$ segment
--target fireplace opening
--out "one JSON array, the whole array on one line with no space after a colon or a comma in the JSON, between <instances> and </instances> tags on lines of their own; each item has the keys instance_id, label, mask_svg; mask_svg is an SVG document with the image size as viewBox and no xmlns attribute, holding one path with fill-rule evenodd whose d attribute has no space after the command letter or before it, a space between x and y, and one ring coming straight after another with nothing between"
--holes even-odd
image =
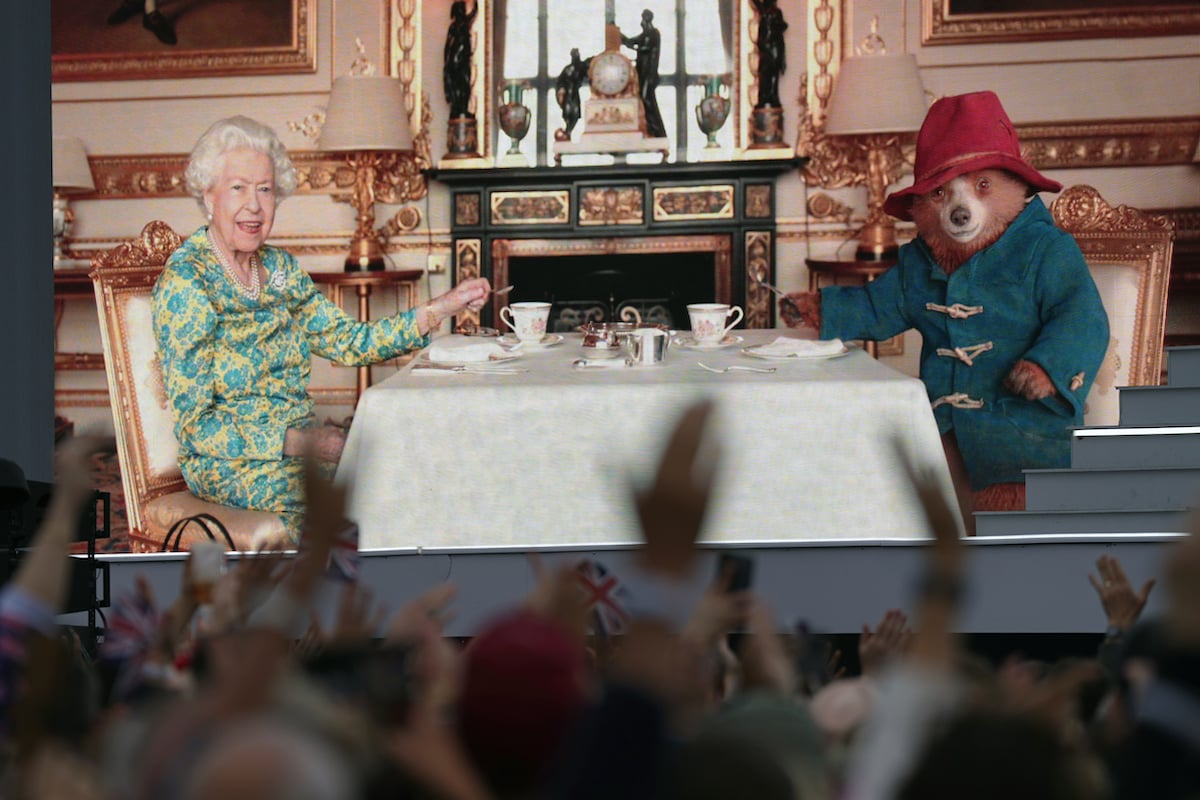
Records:
<instances>
[{"instance_id":1,"label":"fireplace opening","mask_svg":"<svg viewBox=\"0 0 1200 800\"><path fill-rule=\"evenodd\" d=\"M623 320L622 312L628 307L634 307L644 323L664 324L672 328L685 329L689 327L686 306L691 303L712 302L716 297L713 253L651 253L515 257L509 260L509 282L515 285L513 300L541 300L553 303L548 331L568 332L587 322Z\"/></svg>"}]
</instances>

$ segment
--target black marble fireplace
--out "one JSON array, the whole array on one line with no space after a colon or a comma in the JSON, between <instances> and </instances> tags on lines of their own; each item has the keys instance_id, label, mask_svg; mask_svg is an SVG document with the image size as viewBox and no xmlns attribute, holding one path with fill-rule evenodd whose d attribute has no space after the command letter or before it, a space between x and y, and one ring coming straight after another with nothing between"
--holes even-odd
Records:
<instances>
[{"instance_id":1,"label":"black marble fireplace","mask_svg":"<svg viewBox=\"0 0 1200 800\"><path fill-rule=\"evenodd\" d=\"M435 177L451 186L454 282L482 275L496 286L515 285L510 296L497 298L476 317L459 319L455 322L494 325L503 304L527 299L552 302L550 330L570 331L583 322L620 319L625 307L635 307L645 321L687 328L686 304L697 302L724 302L744 306L744 327L763 328L774 325L773 297L753 279L775 280L775 177L802 164L801 160L763 160L679 165L620 165L586 168L555 167L440 171Z\"/></svg>"}]
</instances>

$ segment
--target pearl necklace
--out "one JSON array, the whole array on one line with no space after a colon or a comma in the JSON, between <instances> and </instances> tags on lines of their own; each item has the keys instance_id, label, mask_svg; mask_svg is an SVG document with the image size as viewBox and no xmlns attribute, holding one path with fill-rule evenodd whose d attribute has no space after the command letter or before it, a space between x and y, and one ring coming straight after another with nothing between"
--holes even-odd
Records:
<instances>
[{"instance_id":1,"label":"pearl necklace","mask_svg":"<svg viewBox=\"0 0 1200 800\"><path fill-rule=\"evenodd\" d=\"M244 296L252 300L257 300L260 293L259 263L257 253L252 253L249 260L250 279L248 284L241 278L237 271L226 258L223 249L212 239L211 228L208 232L208 240L225 272L233 281Z\"/></svg>"}]
</instances>

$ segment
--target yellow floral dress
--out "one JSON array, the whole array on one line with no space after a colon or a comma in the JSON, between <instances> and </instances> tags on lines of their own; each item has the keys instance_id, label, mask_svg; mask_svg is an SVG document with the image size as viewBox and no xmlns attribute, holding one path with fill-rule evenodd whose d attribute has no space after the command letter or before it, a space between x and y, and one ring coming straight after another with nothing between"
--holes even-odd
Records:
<instances>
[{"instance_id":1,"label":"yellow floral dress","mask_svg":"<svg viewBox=\"0 0 1200 800\"><path fill-rule=\"evenodd\" d=\"M153 325L179 448L179 464L188 487L200 498L227 505L278 513L295 539L303 518L302 460L281 454L287 428L316 426L309 389L312 353L343 364L360 365L388 359L428 344L428 337L418 333L415 309L368 323L357 322L326 298L288 252L266 245L257 252L267 275L256 299L248 298L222 269L203 226L172 254L153 290Z\"/></svg>"}]
</instances>

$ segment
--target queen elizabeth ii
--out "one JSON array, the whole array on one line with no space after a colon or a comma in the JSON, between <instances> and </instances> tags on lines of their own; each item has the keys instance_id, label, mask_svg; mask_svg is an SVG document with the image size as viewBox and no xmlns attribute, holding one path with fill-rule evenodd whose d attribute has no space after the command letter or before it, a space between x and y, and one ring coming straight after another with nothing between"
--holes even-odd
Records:
<instances>
[{"instance_id":1,"label":"queen elizabeth ii","mask_svg":"<svg viewBox=\"0 0 1200 800\"><path fill-rule=\"evenodd\" d=\"M303 515L302 455L312 450L321 461L336 465L346 438L340 428L317 425L309 390L312 353L343 364L362 365L392 358L423 346L442 320L467 308L480 309L491 290L486 278L466 281L423 306L370 322L357 322L325 297L289 252L267 244L278 204L296 189L296 172L280 140L269 127L241 115L216 122L196 141L185 174L187 188L208 218L170 257L153 290L153 326L179 449L179 465L189 489L200 498L230 506L278 513L294 540L298 535Z\"/></svg>"}]
</instances>

